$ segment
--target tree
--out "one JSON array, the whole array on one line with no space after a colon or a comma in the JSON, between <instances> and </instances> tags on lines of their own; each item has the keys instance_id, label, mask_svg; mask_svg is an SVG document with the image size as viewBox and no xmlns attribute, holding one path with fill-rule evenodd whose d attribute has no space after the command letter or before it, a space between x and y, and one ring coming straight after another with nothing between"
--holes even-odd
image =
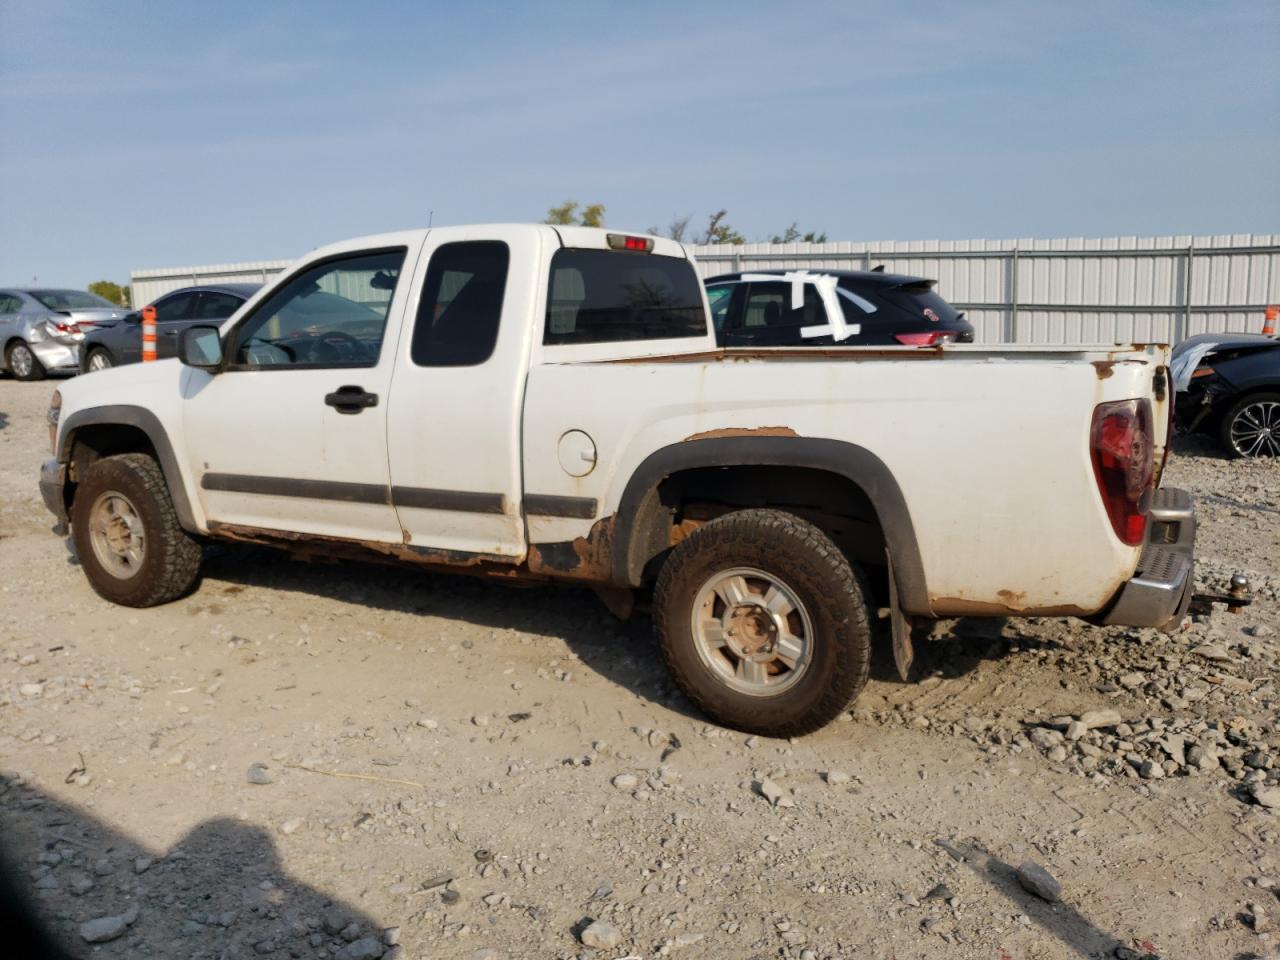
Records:
<instances>
[{"instance_id":1,"label":"tree","mask_svg":"<svg viewBox=\"0 0 1280 960\"><path fill-rule=\"evenodd\" d=\"M798 229L797 221L793 221L782 235L773 235L769 242L777 244L793 243L797 240L810 243L827 243L827 236L825 232L820 234L810 231L802 235Z\"/></svg>"},{"instance_id":2,"label":"tree","mask_svg":"<svg viewBox=\"0 0 1280 960\"><path fill-rule=\"evenodd\" d=\"M131 306L131 288L127 285L122 286L108 280L102 280L91 283L88 287L88 291L118 305L126 307Z\"/></svg>"},{"instance_id":3,"label":"tree","mask_svg":"<svg viewBox=\"0 0 1280 960\"><path fill-rule=\"evenodd\" d=\"M577 201L569 200L559 206L550 208L547 217L542 222L555 225L579 225L593 227L600 227L604 226L605 205L598 203L590 204L582 208L579 216L578 212L580 205Z\"/></svg>"},{"instance_id":4,"label":"tree","mask_svg":"<svg viewBox=\"0 0 1280 960\"><path fill-rule=\"evenodd\" d=\"M701 244L742 244L746 242L745 238L725 222L727 211L722 209L710 215L707 228L701 237L694 242Z\"/></svg>"}]
</instances>

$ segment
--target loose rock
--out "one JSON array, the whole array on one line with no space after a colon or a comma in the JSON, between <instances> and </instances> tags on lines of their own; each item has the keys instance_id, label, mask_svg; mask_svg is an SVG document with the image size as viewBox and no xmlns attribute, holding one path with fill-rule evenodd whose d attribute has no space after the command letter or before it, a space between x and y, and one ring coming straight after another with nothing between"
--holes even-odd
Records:
<instances>
[{"instance_id":1,"label":"loose rock","mask_svg":"<svg viewBox=\"0 0 1280 960\"><path fill-rule=\"evenodd\" d=\"M1061 898L1061 885L1045 868L1032 861L1025 861L1017 868L1016 875L1021 886L1029 892L1048 902L1058 902Z\"/></svg>"}]
</instances>

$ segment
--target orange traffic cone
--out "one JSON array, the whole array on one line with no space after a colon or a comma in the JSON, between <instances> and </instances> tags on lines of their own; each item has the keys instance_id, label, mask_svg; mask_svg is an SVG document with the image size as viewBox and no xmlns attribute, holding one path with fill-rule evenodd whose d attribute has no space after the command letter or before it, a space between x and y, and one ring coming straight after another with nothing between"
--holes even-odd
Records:
<instances>
[{"instance_id":1,"label":"orange traffic cone","mask_svg":"<svg viewBox=\"0 0 1280 960\"><path fill-rule=\"evenodd\" d=\"M1274 305L1268 305L1265 310L1263 329L1262 334L1266 336L1275 336L1277 328L1277 318L1280 313L1280 306Z\"/></svg>"}]
</instances>

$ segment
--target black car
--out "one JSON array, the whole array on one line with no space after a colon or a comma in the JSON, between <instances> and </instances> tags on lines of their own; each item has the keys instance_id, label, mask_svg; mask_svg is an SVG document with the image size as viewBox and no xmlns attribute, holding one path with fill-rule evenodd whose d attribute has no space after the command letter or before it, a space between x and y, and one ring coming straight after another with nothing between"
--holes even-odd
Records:
<instances>
[{"instance_id":1,"label":"black car","mask_svg":"<svg viewBox=\"0 0 1280 960\"><path fill-rule=\"evenodd\" d=\"M797 271L767 270L721 275L704 280L719 346L804 346L929 345L945 342L973 342L974 327L933 289L936 281L875 271ZM832 282L846 324L857 327L857 332L837 341L831 331L822 286ZM792 303L802 294L803 304L793 308Z\"/></svg>"},{"instance_id":2,"label":"black car","mask_svg":"<svg viewBox=\"0 0 1280 960\"><path fill-rule=\"evenodd\" d=\"M1280 340L1257 334L1201 334L1182 341L1173 352L1171 365L1176 389L1175 414L1178 425L1183 429L1216 436L1230 457L1280 456Z\"/></svg>"},{"instance_id":3,"label":"black car","mask_svg":"<svg viewBox=\"0 0 1280 960\"><path fill-rule=\"evenodd\" d=\"M181 288L164 295L151 304L156 308L157 334L157 359L176 356L181 332L191 326L218 322L230 316L260 288L260 284L232 283ZM80 368L83 373L141 361L141 315L137 311L126 314L121 320L106 322L98 321L94 329L86 334L80 346Z\"/></svg>"}]
</instances>

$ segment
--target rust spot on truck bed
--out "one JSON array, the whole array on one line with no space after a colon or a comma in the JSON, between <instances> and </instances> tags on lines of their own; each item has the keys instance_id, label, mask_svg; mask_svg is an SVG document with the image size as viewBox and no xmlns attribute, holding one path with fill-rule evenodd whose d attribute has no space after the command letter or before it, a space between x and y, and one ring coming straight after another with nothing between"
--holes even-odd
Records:
<instances>
[{"instance_id":1,"label":"rust spot on truck bed","mask_svg":"<svg viewBox=\"0 0 1280 960\"><path fill-rule=\"evenodd\" d=\"M1071 604L1040 606L1019 606L1023 595L1015 595L1008 591L1000 591L999 595L1004 602L987 602L964 598L944 597L930 598L930 607L934 615L941 618L954 617L1016 617L1039 616L1069 616L1086 617L1096 612Z\"/></svg>"},{"instance_id":2,"label":"rust spot on truck bed","mask_svg":"<svg viewBox=\"0 0 1280 960\"><path fill-rule=\"evenodd\" d=\"M1107 361L1093 361L1092 364L1097 372L1097 379L1102 380L1109 378L1114 374L1114 367L1118 361L1109 360Z\"/></svg>"},{"instance_id":3,"label":"rust spot on truck bed","mask_svg":"<svg viewBox=\"0 0 1280 960\"><path fill-rule=\"evenodd\" d=\"M763 426L754 428L722 428L696 433L685 438L685 442L708 439L751 436L797 437L798 435L794 429L784 426Z\"/></svg>"},{"instance_id":4,"label":"rust spot on truck bed","mask_svg":"<svg viewBox=\"0 0 1280 960\"><path fill-rule=\"evenodd\" d=\"M586 535L570 541L530 544L527 567L533 573L550 577L597 582L609 581L612 576L612 540L616 517L610 516L596 521Z\"/></svg>"},{"instance_id":5,"label":"rust spot on truck bed","mask_svg":"<svg viewBox=\"0 0 1280 960\"><path fill-rule=\"evenodd\" d=\"M635 357L598 361L607 364L694 363L717 362L741 362L757 360L800 361L846 360L850 361L884 359L918 360L941 359L944 355L942 345L909 348L903 347L877 350L866 348L832 347L723 348L693 353Z\"/></svg>"}]
</instances>

